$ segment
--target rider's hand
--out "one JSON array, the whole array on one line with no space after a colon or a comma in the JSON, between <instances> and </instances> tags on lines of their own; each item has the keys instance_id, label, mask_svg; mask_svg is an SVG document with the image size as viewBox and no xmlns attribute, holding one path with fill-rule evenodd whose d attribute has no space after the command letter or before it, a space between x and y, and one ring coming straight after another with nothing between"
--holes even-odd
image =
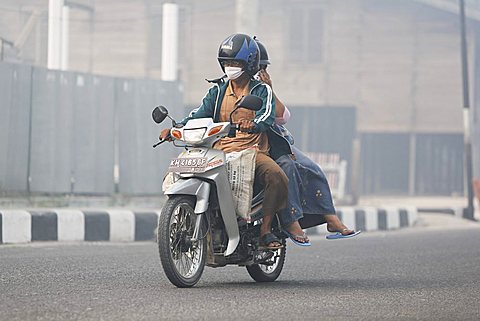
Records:
<instances>
[{"instance_id":1,"label":"rider's hand","mask_svg":"<svg viewBox=\"0 0 480 321\"><path fill-rule=\"evenodd\" d=\"M248 120L243 119L239 121L238 126L240 130L240 131L244 132L253 131L255 128L255 124L253 121L249 120Z\"/></svg>"},{"instance_id":2,"label":"rider's hand","mask_svg":"<svg viewBox=\"0 0 480 321\"><path fill-rule=\"evenodd\" d=\"M159 139L162 140L166 140L170 141L172 140L170 135L170 131L171 129L169 128L165 128L167 129L163 129L160 134Z\"/></svg>"},{"instance_id":3,"label":"rider's hand","mask_svg":"<svg viewBox=\"0 0 480 321\"><path fill-rule=\"evenodd\" d=\"M271 80L270 76L266 70L262 69L261 69L258 74L260 80L265 83L269 85L269 86L273 88L272 80Z\"/></svg>"}]
</instances>

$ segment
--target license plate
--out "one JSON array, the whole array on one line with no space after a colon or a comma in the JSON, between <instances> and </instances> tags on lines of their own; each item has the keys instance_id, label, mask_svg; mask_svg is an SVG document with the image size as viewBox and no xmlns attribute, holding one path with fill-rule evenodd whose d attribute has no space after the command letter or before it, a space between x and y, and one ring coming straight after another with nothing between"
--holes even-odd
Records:
<instances>
[{"instance_id":1,"label":"license plate","mask_svg":"<svg viewBox=\"0 0 480 321\"><path fill-rule=\"evenodd\" d=\"M204 172L207 165L207 157L193 157L191 158L176 158L172 159L169 166L168 171L172 172L185 173L195 173Z\"/></svg>"}]
</instances>

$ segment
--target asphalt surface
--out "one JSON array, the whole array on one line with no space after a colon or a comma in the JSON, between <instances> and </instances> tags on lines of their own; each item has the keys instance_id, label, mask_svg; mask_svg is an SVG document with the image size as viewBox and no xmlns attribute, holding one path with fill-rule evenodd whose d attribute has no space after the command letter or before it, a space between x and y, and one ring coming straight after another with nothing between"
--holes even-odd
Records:
<instances>
[{"instance_id":1,"label":"asphalt surface","mask_svg":"<svg viewBox=\"0 0 480 321\"><path fill-rule=\"evenodd\" d=\"M234 266L216 269L206 268L202 278L195 288L178 289L169 283L161 268L155 243L76 243L37 243L26 245L0 245L0 320L273 320L480 320L480 229L475 226L455 226L451 229L418 227L396 232L380 233L365 233L354 239L328 241L319 236L313 237L313 247L301 248L288 243L287 260L283 273L275 283L258 284L251 280L244 268Z\"/></svg>"}]
</instances>

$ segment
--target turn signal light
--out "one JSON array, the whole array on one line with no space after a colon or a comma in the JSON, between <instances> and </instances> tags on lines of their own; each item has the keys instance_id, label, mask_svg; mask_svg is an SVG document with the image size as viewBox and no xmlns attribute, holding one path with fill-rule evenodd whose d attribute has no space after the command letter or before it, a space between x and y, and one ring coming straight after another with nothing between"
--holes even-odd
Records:
<instances>
[{"instance_id":1,"label":"turn signal light","mask_svg":"<svg viewBox=\"0 0 480 321\"><path fill-rule=\"evenodd\" d=\"M182 137L182 135L180 131L175 129L171 131L171 135L175 138L177 139L181 139Z\"/></svg>"},{"instance_id":2,"label":"turn signal light","mask_svg":"<svg viewBox=\"0 0 480 321\"><path fill-rule=\"evenodd\" d=\"M221 126L216 126L209 130L208 135L208 136L212 136L220 132L223 127L223 125L219 125Z\"/></svg>"}]
</instances>

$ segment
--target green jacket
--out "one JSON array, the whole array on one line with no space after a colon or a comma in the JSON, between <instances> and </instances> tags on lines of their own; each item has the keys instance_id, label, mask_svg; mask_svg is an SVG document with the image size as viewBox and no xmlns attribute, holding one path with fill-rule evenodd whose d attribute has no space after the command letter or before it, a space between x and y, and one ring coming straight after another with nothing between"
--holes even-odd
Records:
<instances>
[{"instance_id":1,"label":"green jacket","mask_svg":"<svg viewBox=\"0 0 480 321\"><path fill-rule=\"evenodd\" d=\"M275 101L272 90L269 86L256 80L252 79L249 84L250 94L260 97L263 101L263 106L256 114L254 121L256 124L259 131L264 133L273 124L275 117ZM220 110L223 98L228 87L228 81L217 83L209 89L200 106L192 111L189 116L183 119L180 123L185 124L189 119L196 118L213 118L214 122L219 122Z\"/></svg>"},{"instance_id":2,"label":"green jacket","mask_svg":"<svg viewBox=\"0 0 480 321\"><path fill-rule=\"evenodd\" d=\"M263 101L263 106L256 114L254 121L257 127L260 132L266 132L269 140L270 150L270 155L274 160L285 154L291 154L292 152L288 143L282 136L273 129L272 125L275 119L275 101L271 87L264 83L253 79L251 79L249 84L250 94L260 97ZM195 118L213 118L214 122L219 122L220 110L223 98L228 87L228 81L218 81L209 89L200 106L192 111L189 116L180 121L184 126L188 120Z\"/></svg>"}]
</instances>

